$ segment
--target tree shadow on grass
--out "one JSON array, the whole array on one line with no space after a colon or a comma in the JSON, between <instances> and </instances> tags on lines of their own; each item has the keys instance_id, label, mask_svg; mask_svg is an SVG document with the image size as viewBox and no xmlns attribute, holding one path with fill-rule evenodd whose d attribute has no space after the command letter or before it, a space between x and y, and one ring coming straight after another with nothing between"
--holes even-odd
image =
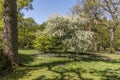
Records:
<instances>
[{"instance_id":1,"label":"tree shadow on grass","mask_svg":"<svg viewBox=\"0 0 120 80\"><path fill-rule=\"evenodd\" d=\"M81 76L81 72L82 73L87 71L81 68L71 69L70 70L68 69L63 68L63 71L55 70L51 69L49 70L60 75L61 76L57 77L56 76L51 79L44 75L40 76L33 80L94 80L91 78L85 78Z\"/></svg>"},{"instance_id":2,"label":"tree shadow on grass","mask_svg":"<svg viewBox=\"0 0 120 80\"><path fill-rule=\"evenodd\" d=\"M73 62L81 61L90 62L98 62L100 61L108 63L120 63L120 61L116 61L109 58L105 56L102 56L98 54L90 54L86 53L86 54L73 55L73 54L66 57L71 58L67 60L57 60L55 61L42 63L34 65L29 66L25 65L28 64L34 61L36 56L35 56L31 54L20 54L20 59L23 65L24 64L24 66L23 66L19 69L17 69L8 75L9 77L9 79L4 79L7 80L13 79L15 80L22 79L25 75L25 77L27 76L31 76L27 73L33 70L37 70L41 68L41 69L45 67L49 68L48 69L48 71L50 71L60 75L59 77L55 76L52 77L54 78L48 78L47 76L43 75L40 76L34 79L35 80L68 80L76 78L78 78L74 80L95 80L92 78L86 78L81 75L81 73L88 72L84 69L80 68L71 69L67 69L63 66L66 64ZM116 73L116 71L120 71L120 69L113 70L111 69L107 69L103 71L93 70L90 72L88 73L93 74L95 73L99 75L99 73L101 77L102 75L102 79L100 80L120 80L120 76ZM56 66L61 66L59 67L63 70L58 69L58 70L52 68ZM64 58L67 56L54 56L57 57ZM72 73L76 74L74 75L70 74ZM67 78L67 79L64 78L68 77ZM77 56L77 60L76 58ZM2 78L0 79L2 80Z\"/></svg>"},{"instance_id":3,"label":"tree shadow on grass","mask_svg":"<svg viewBox=\"0 0 120 80\"><path fill-rule=\"evenodd\" d=\"M99 54L91 53L87 53L83 52L81 53L73 52L69 52L66 54L61 53L63 54L53 54L49 53L41 55L41 53L39 56L47 57L45 56L50 57L54 57L63 58L67 58L74 59L76 61L80 61L93 62L100 62L100 61L108 63L114 63L112 64L116 63L120 63L120 59L115 60L114 58L114 60L109 57Z\"/></svg>"},{"instance_id":4,"label":"tree shadow on grass","mask_svg":"<svg viewBox=\"0 0 120 80\"><path fill-rule=\"evenodd\" d=\"M45 63L40 64L38 65L28 66L24 66L24 69L22 70L14 71L19 73L16 74L15 72L16 76L18 77L14 77L15 75L12 77L17 80L18 79L22 78L23 76L27 76L27 73L33 70L41 69L46 67L47 69L48 67L48 71L54 72L56 71L52 70L53 67L58 66L64 65L68 63L73 62L71 61L67 60L69 61L56 61ZM34 79L35 80L59 80L59 79L60 78L53 76L56 77L51 79L46 77L46 76L43 75L38 78ZM62 73L59 74L63 77L64 77L62 74ZM60 79L60 80L64 80L65 79ZM22 75L19 75L20 74ZM18 75L20 76L17 76Z\"/></svg>"},{"instance_id":5,"label":"tree shadow on grass","mask_svg":"<svg viewBox=\"0 0 120 80\"><path fill-rule=\"evenodd\" d=\"M27 64L28 64L34 61L35 57L33 54L19 54L20 61L22 65Z\"/></svg>"},{"instance_id":6,"label":"tree shadow on grass","mask_svg":"<svg viewBox=\"0 0 120 80\"><path fill-rule=\"evenodd\" d=\"M94 80L91 78L85 78L81 76L81 73L86 72L86 70L81 68L69 69L65 68L64 65L69 63L76 62L73 60L68 60L64 61L55 61L47 63L43 63L38 65L31 66L27 66L25 67L32 68L30 67L34 68L38 68L47 67L48 69L48 71L53 72L60 75L59 77L57 76L53 76L53 78L49 78L48 76L44 75L42 75L34 79L35 80L71 80L69 79L74 80L74 79L77 80ZM54 69L52 68L56 66L59 66L59 69L55 70L57 69ZM73 75L74 73L76 75ZM72 72L73 74L71 74Z\"/></svg>"},{"instance_id":7,"label":"tree shadow on grass","mask_svg":"<svg viewBox=\"0 0 120 80\"><path fill-rule=\"evenodd\" d=\"M110 69L108 68L104 70L91 69L89 72L86 70L81 68L77 68L69 69L63 67L61 71L61 68L60 70L56 70L51 67L55 67L53 66L50 67L50 65L48 70L55 73L60 75L60 77L56 77L56 76L52 78L53 79L46 77L48 76L43 75L38 77L35 79L33 80L75 80L73 79L78 80L94 80L96 79L87 77L87 74L85 78L85 75L83 78L82 73L88 73L92 75L94 75L94 73L96 77L96 73L98 77L99 75L101 77L100 80L120 80L120 68L116 69ZM72 74L72 75L69 73L74 73L75 75ZM65 78L68 77L67 79Z\"/></svg>"},{"instance_id":8,"label":"tree shadow on grass","mask_svg":"<svg viewBox=\"0 0 120 80\"><path fill-rule=\"evenodd\" d=\"M55 77L51 79L47 78L47 76L40 76L34 80L67 80L63 78L67 77L66 76L65 73L74 73L79 77L75 80L95 80L92 78L86 78L81 76L81 73L83 73L87 71L81 68L78 68L69 70L64 68L64 70L62 71L57 70L53 70L52 67L56 66L52 64L48 64L49 71L55 72L56 73L60 75L60 78L56 77ZM103 56L99 54L83 53L85 54L81 54L77 55L77 58L80 58L78 59L76 59L76 56L70 55L68 57L73 59L72 63L73 62L77 62L76 61L80 62L78 61L93 62L102 62L116 64L116 63L120 63L120 61L118 60L114 60L106 56ZM102 71L95 70L92 72L87 72L91 74L96 74L101 76L102 77L101 80L120 80L120 71L119 73L120 69L106 69ZM67 56L54 56L56 57L60 57L62 58ZM46 66L46 64L41 64L43 65L39 65L40 66ZM75 76L70 77L72 76L68 76L71 78L67 79L68 80L73 77ZM35 67L37 66L38 68L38 65L36 65ZM67 61L66 63L68 63ZM117 74L116 72L117 70Z\"/></svg>"},{"instance_id":9,"label":"tree shadow on grass","mask_svg":"<svg viewBox=\"0 0 120 80\"><path fill-rule=\"evenodd\" d=\"M106 56L103 56L99 54L95 54L93 55L89 55L80 57L80 58L82 61L91 62L102 62L114 64L119 64L120 62L120 60L118 59L112 59Z\"/></svg>"},{"instance_id":10,"label":"tree shadow on grass","mask_svg":"<svg viewBox=\"0 0 120 80\"><path fill-rule=\"evenodd\" d=\"M16 67L18 68L13 71L9 71L3 68L0 70L0 80L2 80L3 77L8 76L10 75L12 79L10 79L12 80L15 79L13 80L17 80L17 78L19 78L23 76L29 71L31 70L29 69L23 69L21 68L25 66L25 65L30 63L34 61L35 57L34 55L30 54L21 54L20 52L19 56L20 62L20 67ZM13 76L12 77L12 75L13 75ZM16 75L16 76L15 77L15 75ZM4 80L4 79L3 78L3 80ZM6 80L6 79L5 78L5 80ZM8 80L9 80L9 79L8 78Z\"/></svg>"},{"instance_id":11,"label":"tree shadow on grass","mask_svg":"<svg viewBox=\"0 0 120 80\"><path fill-rule=\"evenodd\" d=\"M28 65L30 66L26 65L34 61L35 60L35 56L34 55L20 54L20 59L23 65L20 67L16 69L12 72L11 72L4 76L0 77L1 79L2 80L15 80L22 79L24 77L31 76L27 74L29 73L29 72L33 70L36 70L41 69L47 67L49 71L50 70L51 70L52 67L61 65L65 65L67 63L73 62L70 60L60 60L49 62L43 63L36 65ZM6 78L4 77L8 77L8 79ZM41 78L40 80L42 80Z\"/></svg>"},{"instance_id":12,"label":"tree shadow on grass","mask_svg":"<svg viewBox=\"0 0 120 80\"><path fill-rule=\"evenodd\" d=\"M108 69L110 68L103 70L98 70L92 69L90 73L92 74L96 73L100 75L101 76L101 80L120 80L120 68L116 69Z\"/></svg>"}]
</instances>

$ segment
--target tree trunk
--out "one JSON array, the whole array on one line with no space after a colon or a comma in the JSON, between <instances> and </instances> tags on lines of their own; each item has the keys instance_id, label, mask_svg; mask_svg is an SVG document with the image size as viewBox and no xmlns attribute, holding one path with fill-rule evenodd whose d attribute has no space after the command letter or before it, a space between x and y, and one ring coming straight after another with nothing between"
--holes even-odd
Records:
<instances>
[{"instance_id":1,"label":"tree trunk","mask_svg":"<svg viewBox=\"0 0 120 80\"><path fill-rule=\"evenodd\" d=\"M19 61L18 56L18 43L17 38L18 34L17 25L17 5L16 0L5 0L4 5L4 29L3 40L4 50L4 54L5 66L7 69L11 69L15 66L18 65Z\"/></svg>"},{"instance_id":2,"label":"tree trunk","mask_svg":"<svg viewBox=\"0 0 120 80\"><path fill-rule=\"evenodd\" d=\"M115 43L114 45L115 34L115 30L113 26L111 29L110 27L110 48L111 52L114 52L115 50L115 45L114 47Z\"/></svg>"}]
</instances>

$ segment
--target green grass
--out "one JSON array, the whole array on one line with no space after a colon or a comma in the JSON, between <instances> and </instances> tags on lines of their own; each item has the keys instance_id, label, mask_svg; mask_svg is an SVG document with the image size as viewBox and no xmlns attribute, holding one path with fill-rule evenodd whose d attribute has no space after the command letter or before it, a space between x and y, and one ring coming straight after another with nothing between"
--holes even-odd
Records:
<instances>
[{"instance_id":1,"label":"green grass","mask_svg":"<svg viewBox=\"0 0 120 80\"><path fill-rule=\"evenodd\" d=\"M76 57L72 55L68 58L68 57L61 56L63 57L52 57L36 54L39 53L35 50L20 50L19 53L21 58L20 58L22 62L25 66L17 68L13 72L9 73L1 78L0 79L1 80L120 80L120 55L110 54L100 54L92 55L94 54L86 55L81 55Z\"/></svg>"}]
</instances>

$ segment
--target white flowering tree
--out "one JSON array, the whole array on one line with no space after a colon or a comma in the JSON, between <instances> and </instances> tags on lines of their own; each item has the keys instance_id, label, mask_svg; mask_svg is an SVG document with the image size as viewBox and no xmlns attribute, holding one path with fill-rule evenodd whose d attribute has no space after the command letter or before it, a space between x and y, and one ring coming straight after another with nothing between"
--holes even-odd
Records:
<instances>
[{"instance_id":1,"label":"white flowering tree","mask_svg":"<svg viewBox=\"0 0 120 80\"><path fill-rule=\"evenodd\" d=\"M55 14L53 15L51 15L47 21L47 23L46 27L44 31L44 33L46 33L50 36L54 36L58 37L58 41L59 41L63 44L61 44L64 50L69 51L77 52L80 51L85 51L89 49L92 45L93 37L93 32L89 32L89 31L82 30L86 21L86 19L82 18L79 16L62 16Z\"/></svg>"}]
</instances>

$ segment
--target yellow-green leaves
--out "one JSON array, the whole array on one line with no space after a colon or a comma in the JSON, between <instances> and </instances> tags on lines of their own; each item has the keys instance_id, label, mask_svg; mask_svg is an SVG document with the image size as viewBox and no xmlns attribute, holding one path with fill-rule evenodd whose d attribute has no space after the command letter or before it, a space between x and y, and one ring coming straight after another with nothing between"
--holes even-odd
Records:
<instances>
[{"instance_id":1,"label":"yellow-green leaves","mask_svg":"<svg viewBox=\"0 0 120 80\"><path fill-rule=\"evenodd\" d=\"M32 5L32 1L34 0L19 0L17 1L18 3L18 10L20 10L24 8L28 10L31 9L33 9Z\"/></svg>"}]
</instances>

